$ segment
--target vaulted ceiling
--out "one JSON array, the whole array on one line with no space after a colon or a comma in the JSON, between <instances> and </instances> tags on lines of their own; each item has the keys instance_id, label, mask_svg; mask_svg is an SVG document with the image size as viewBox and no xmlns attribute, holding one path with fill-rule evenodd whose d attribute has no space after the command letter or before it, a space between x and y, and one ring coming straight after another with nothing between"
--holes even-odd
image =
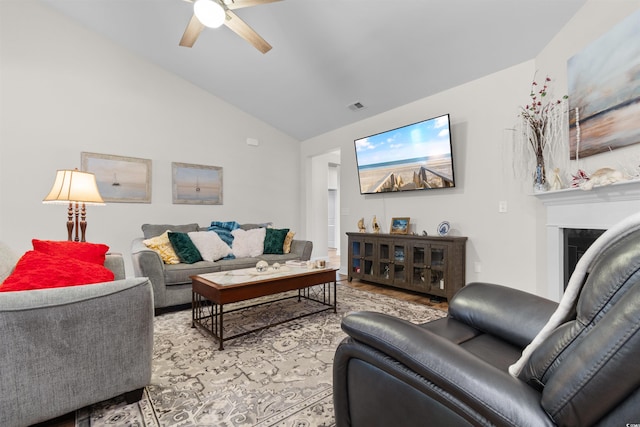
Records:
<instances>
[{"instance_id":1,"label":"vaulted ceiling","mask_svg":"<svg viewBox=\"0 0 640 427\"><path fill-rule=\"evenodd\" d=\"M179 47L178 43L193 13L192 3L182 0L40 0L90 29L299 140L304 140L534 58L584 4L585 0L287 0L235 10L236 14L274 47L264 55L226 27L204 30L192 48ZM348 106L360 102L365 107L355 111Z\"/></svg>"}]
</instances>

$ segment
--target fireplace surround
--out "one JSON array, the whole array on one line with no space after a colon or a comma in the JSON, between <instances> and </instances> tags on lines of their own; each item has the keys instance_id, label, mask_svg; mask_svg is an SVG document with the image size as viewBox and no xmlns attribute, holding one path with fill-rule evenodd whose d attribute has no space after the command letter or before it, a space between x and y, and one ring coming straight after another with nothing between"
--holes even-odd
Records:
<instances>
[{"instance_id":1,"label":"fireplace surround","mask_svg":"<svg viewBox=\"0 0 640 427\"><path fill-rule=\"evenodd\" d=\"M546 211L547 276L547 297L553 300L559 301L564 291L564 279L565 257L564 253L565 239L565 229L600 229L605 230L630 215L640 211L640 180L630 180L616 183L608 186L596 187L587 191L573 188L534 194L545 205Z\"/></svg>"}]
</instances>

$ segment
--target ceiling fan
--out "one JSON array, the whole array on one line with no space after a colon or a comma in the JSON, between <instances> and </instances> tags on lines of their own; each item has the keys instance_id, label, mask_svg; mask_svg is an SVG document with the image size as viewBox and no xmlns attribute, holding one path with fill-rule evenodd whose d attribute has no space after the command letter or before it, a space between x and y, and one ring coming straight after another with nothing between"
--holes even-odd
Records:
<instances>
[{"instance_id":1,"label":"ceiling fan","mask_svg":"<svg viewBox=\"0 0 640 427\"><path fill-rule=\"evenodd\" d=\"M205 27L216 28L223 24L225 25L264 54L273 47L267 42L248 25L233 12L232 10L274 2L278 0L185 0L194 3L194 13L189 23L186 28L179 45L185 47L192 47L200 34Z\"/></svg>"}]
</instances>

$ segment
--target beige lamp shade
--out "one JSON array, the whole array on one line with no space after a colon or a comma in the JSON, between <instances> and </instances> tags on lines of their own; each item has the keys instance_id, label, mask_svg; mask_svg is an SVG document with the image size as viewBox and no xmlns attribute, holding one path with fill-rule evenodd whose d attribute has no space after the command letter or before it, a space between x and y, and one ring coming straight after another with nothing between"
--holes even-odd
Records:
<instances>
[{"instance_id":1,"label":"beige lamp shade","mask_svg":"<svg viewBox=\"0 0 640 427\"><path fill-rule=\"evenodd\" d=\"M55 181L51 190L48 195L44 198L43 203L67 203L72 202L99 205L104 205L104 201L101 196L98 189L94 173L80 171L76 170L58 170L56 176Z\"/></svg>"}]
</instances>

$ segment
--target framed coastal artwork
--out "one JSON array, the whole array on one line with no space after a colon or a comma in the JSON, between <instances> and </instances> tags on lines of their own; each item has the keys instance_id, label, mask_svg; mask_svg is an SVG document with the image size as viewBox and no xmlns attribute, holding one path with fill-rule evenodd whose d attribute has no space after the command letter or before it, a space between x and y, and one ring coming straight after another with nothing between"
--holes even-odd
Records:
<instances>
[{"instance_id":1,"label":"framed coastal artwork","mask_svg":"<svg viewBox=\"0 0 640 427\"><path fill-rule=\"evenodd\" d=\"M146 203L151 203L151 160L131 157L85 152L81 152L81 159L82 171L94 173L100 193L105 202Z\"/></svg>"},{"instance_id":2,"label":"framed coastal artwork","mask_svg":"<svg viewBox=\"0 0 640 427\"><path fill-rule=\"evenodd\" d=\"M222 167L172 162L172 170L173 204L192 204L223 205L223 171Z\"/></svg>"},{"instance_id":3,"label":"framed coastal artwork","mask_svg":"<svg viewBox=\"0 0 640 427\"><path fill-rule=\"evenodd\" d=\"M629 16L583 50L569 59L567 64L569 96L570 159L578 159L613 150L640 142L640 127L637 120L640 115L640 50L640 10Z\"/></svg>"}]
</instances>

